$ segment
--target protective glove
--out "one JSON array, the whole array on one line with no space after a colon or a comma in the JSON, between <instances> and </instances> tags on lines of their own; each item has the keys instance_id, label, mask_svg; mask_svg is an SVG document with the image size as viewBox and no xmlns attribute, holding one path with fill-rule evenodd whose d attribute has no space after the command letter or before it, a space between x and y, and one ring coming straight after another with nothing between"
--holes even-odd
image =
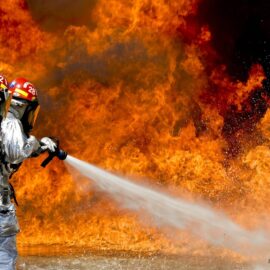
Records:
<instances>
[{"instance_id":1,"label":"protective glove","mask_svg":"<svg viewBox=\"0 0 270 270\"><path fill-rule=\"evenodd\" d=\"M57 148L57 143L52 139L48 137L43 137L40 141L41 147L43 151L47 150L51 152L55 152L55 151Z\"/></svg>"}]
</instances>

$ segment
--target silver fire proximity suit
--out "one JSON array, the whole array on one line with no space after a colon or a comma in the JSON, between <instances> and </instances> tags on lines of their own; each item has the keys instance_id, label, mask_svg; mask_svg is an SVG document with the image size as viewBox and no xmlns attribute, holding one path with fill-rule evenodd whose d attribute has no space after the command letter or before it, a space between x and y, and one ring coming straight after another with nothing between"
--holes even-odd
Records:
<instances>
[{"instance_id":1,"label":"silver fire proximity suit","mask_svg":"<svg viewBox=\"0 0 270 270\"><path fill-rule=\"evenodd\" d=\"M41 153L47 150L51 153L55 152L57 148L56 144L52 139L45 137L38 141L34 136L28 135L34 126L39 110L39 103L37 97L37 92L33 84L24 78L18 78L12 81L9 85L5 77L0 74L0 163L0 270L15 270L16 266L17 251L16 246L16 235L19 230L16 214L15 205L11 202L12 198L16 201L14 190L9 181L13 173L18 170L23 161L27 158L37 156Z\"/></svg>"},{"instance_id":2,"label":"silver fire proximity suit","mask_svg":"<svg viewBox=\"0 0 270 270\"><path fill-rule=\"evenodd\" d=\"M19 230L18 222L17 222L15 206L11 201L13 190L9 183L9 179L14 172L18 169L21 164L25 159L34 155L36 156L47 149L54 149L54 142L46 137L41 139L41 143L33 136L27 136L24 132L22 124L15 112L11 110L1 124L1 132L0 141L2 157L0 165L0 270L14 270L17 256L16 241L16 235Z\"/></svg>"}]
</instances>

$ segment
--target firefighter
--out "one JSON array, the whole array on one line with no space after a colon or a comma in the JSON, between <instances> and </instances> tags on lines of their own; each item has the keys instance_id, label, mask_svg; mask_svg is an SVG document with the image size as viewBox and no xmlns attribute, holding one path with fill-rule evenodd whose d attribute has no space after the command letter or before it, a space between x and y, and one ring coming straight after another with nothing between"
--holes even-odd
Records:
<instances>
[{"instance_id":1,"label":"firefighter","mask_svg":"<svg viewBox=\"0 0 270 270\"><path fill-rule=\"evenodd\" d=\"M14 194L14 190L8 182L13 173L17 171L22 163L27 158L37 156L45 151L54 152L57 147L55 141L46 136L40 140L29 134L34 126L39 110L39 104L37 96L37 92L33 84L23 78L18 78L10 83L9 90L12 95L9 108L7 106L1 124L1 150L2 154L1 163L1 172L0 174L2 186L2 196L0 212L0 270L14 270L17 256L16 241L16 235L19 230L14 204L11 201Z\"/></svg>"},{"instance_id":2,"label":"firefighter","mask_svg":"<svg viewBox=\"0 0 270 270\"><path fill-rule=\"evenodd\" d=\"M5 163L3 162L4 156L3 150L0 148L0 158L1 156L0 165L0 269L14 269L15 265L16 255L17 257L16 247L15 236L18 231L18 225L16 217L14 204L10 203L11 189L8 182L9 174L5 167ZM8 83L6 78L2 75L0 75L0 124L4 120L7 115L9 108L11 100L11 94L8 88ZM1 136L0 139L1 142Z\"/></svg>"}]
</instances>

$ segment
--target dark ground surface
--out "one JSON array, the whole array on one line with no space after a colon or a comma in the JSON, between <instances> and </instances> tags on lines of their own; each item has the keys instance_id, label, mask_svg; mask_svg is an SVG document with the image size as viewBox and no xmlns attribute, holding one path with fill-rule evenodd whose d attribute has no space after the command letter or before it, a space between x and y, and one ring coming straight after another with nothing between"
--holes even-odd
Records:
<instances>
[{"instance_id":1,"label":"dark ground surface","mask_svg":"<svg viewBox=\"0 0 270 270\"><path fill-rule=\"evenodd\" d=\"M18 260L17 269L20 270L39 270L43 269L54 270L64 269L71 270L71 269L84 270L92 269L129 270L133 269L140 270L162 270L173 269L182 270L186 269L195 270L221 270L244 269L260 270L263 269L270 269L270 265L268 264L264 267L258 266L256 267L249 264L236 262L227 258L211 257L187 256L145 255L124 253L118 254L110 254L108 253L98 254L87 252L84 254L69 254L67 253L63 255L56 254L52 255L45 255L42 253L38 255L21 254Z\"/></svg>"}]
</instances>

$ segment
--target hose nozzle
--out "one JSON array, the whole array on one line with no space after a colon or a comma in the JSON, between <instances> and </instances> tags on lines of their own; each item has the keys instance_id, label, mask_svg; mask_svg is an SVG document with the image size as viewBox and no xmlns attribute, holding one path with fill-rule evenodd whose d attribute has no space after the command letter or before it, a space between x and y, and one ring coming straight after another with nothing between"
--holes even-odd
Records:
<instances>
[{"instance_id":1,"label":"hose nozzle","mask_svg":"<svg viewBox=\"0 0 270 270\"><path fill-rule=\"evenodd\" d=\"M57 144L57 147L54 152L50 152L49 150L49 154L48 156L41 164L41 166L45 168L48 164L49 163L51 162L54 157L56 157L61 160L65 160L67 157L68 153L65 151L59 148L59 142L60 141L56 140Z\"/></svg>"},{"instance_id":2,"label":"hose nozzle","mask_svg":"<svg viewBox=\"0 0 270 270\"><path fill-rule=\"evenodd\" d=\"M65 151L61 149L59 149L57 156L60 160L65 160L67 157L68 153Z\"/></svg>"}]
</instances>

